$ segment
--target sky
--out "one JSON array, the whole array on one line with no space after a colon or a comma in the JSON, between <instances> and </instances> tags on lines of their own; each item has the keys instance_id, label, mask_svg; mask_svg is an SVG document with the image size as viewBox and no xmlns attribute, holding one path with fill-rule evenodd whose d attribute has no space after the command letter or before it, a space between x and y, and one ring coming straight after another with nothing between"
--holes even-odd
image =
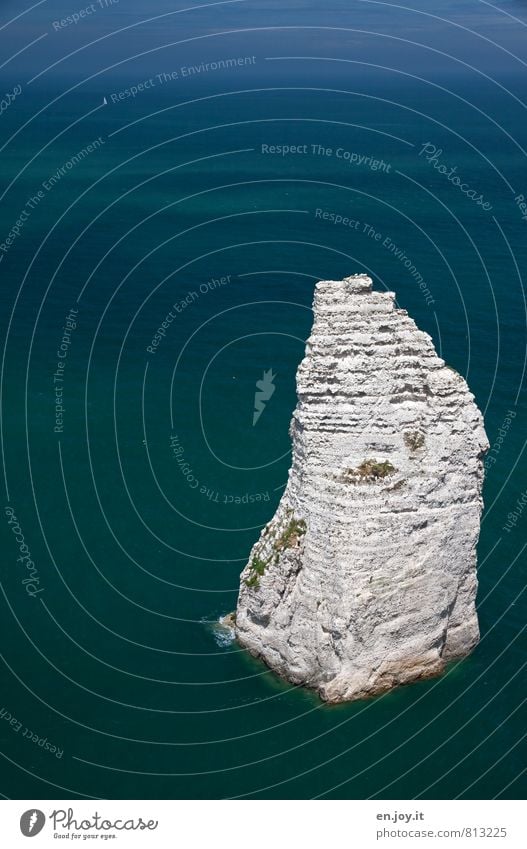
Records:
<instances>
[{"instance_id":1,"label":"sky","mask_svg":"<svg viewBox=\"0 0 527 849\"><path fill-rule=\"evenodd\" d=\"M493 3L482 0L405 0L397 4L376 0L229 0L213 3L191 0L97 0L32 0L2 0L0 11L0 41L4 79L26 80L39 73L37 84L54 86L64 79L77 82L94 76L109 75L140 79L154 72L226 57L253 55L261 57L284 55L354 58L415 73L447 75L469 72L471 64L491 75L511 75L524 73L527 66L527 0L503 0ZM267 62L265 74L279 73ZM284 74L284 63L277 63Z\"/></svg>"}]
</instances>

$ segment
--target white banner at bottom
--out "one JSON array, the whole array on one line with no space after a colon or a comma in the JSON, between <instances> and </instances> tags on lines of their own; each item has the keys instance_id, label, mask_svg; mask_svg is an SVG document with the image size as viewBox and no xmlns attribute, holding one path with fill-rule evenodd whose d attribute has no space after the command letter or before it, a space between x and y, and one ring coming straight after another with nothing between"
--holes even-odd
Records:
<instances>
[{"instance_id":1,"label":"white banner at bottom","mask_svg":"<svg viewBox=\"0 0 527 849\"><path fill-rule=\"evenodd\" d=\"M30 839L35 839L34 847L43 847L75 844L123 847L184 847L188 849L209 845L215 849L231 849L237 845L247 845L247 849L278 849L289 846L318 849L328 846L367 848L372 847L484 847L496 849L523 849L527 846L526 829L522 814L523 803L519 801L295 801L160 801L156 800L92 801L10 801L0 802L0 823L1 845L7 847L27 846Z\"/></svg>"}]
</instances>

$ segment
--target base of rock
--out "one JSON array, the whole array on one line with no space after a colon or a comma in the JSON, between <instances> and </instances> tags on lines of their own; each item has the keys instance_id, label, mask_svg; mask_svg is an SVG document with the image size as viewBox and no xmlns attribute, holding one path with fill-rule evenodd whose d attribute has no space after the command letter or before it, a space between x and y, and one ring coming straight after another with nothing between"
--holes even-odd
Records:
<instances>
[{"instance_id":1,"label":"base of rock","mask_svg":"<svg viewBox=\"0 0 527 849\"><path fill-rule=\"evenodd\" d=\"M370 699L384 694L396 688L440 677L446 670L449 664L467 657L467 642L461 638L459 654L449 653L449 655L433 653L429 655L410 658L395 663L391 661L371 674L351 678L344 676L335 678L325 683L316 684L297 679L285 670L279 671L267 663L261 653L250 649L234 628L238 644L254 658L261 662L281 679L295 686L304 686L317 694L321 700L329 704L338 704L349 701ZM479 641L479 632L471 625L473 649Z\"/></svg>"}]
</instances>

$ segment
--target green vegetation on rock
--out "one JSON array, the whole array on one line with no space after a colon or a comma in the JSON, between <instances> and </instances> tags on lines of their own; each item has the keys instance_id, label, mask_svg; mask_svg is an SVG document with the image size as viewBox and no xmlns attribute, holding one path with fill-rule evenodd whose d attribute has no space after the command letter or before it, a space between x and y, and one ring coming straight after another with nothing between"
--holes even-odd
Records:
<instances>
[{"instance_id":1,"label":"green vegetation on rock","mask_svg":"<svg viewBox=\"0 0 527 849\"><path fill-rule=\"evenodd\" d=\"M395 467L388 461L379 462L374 459L366 459L355 469L351 468L346 470L343 474L343 479L350 482L364 480L376 480L384 478L392 474L396 471Z\"/></svg>"},{"instance_id":2,"label":"green vegetation on rock","mask_svg":"<svg viewBox=\"0 0 527 849\"><path fill-rule=\"evenodd\" d=\"M296 546L301 538L306 533L306 524L304 520L297 520L292 518L284 531L274 544L275 551L281 551Z\"/></svg>"},{"instance_id":3,"label":"green vegetation on rock","mask_svg":"<svg viewBox=\"0 0 527 849\"><path fill-rule=\"evenodd\" d=\"M404 441L407 447L408 447L412 450L416 450L424 446L425 441L425 437L423 433L419 431L409 431L404 434Z\"/></svg>"},{"instance_id":4,"label":"green vegetation on rock","mask_svg":"<svg viewBox=\"0 0 527 849\"><path fill-rule=\"evenodd\" d=\"M257 588L259 587L259 579L264 573L269 561L266 561L255 555L252 559L249 565L250 574L248 578L245 579L245 586Z\"/></svg>"},{"instance_id":5,"label":"green vegetation on rock","mask_svg":"<svg viewBox=\"0 0 527 849\"><path fill-rule=\"evenodd\" d=\"M250 588L258 589L260 585L260 577L264 575L266 569L272 559L277 563L281 552L292 547L296 546L301 538L305 533L307 528L304 520L297 520L292 516L285 529L279 537L275 541L273 546L274 554L266 560L263 559L257 555L253 556L248 566L249 574L245 579L245 585Z\"/></svg>"},{"instance_id":6,"label":"green vegetation on rock","mask_svg":"<svg viewBox=\"0 0 527 849\"><path fill-rule=\"evenodd\" d=\"M252 572L249 577L245 579L245 583L248 588L259 588L260 583L259 582L259 577L257 573Z\"/></svg>"}]
</instances>

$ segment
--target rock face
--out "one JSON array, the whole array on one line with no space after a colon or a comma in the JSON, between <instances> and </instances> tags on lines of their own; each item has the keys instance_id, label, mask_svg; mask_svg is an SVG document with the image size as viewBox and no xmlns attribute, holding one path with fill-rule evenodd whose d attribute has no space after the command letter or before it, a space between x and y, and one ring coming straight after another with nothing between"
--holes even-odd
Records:
<instances>
[{"instance_id":1,"label":"rock face","mask_svg":"<svg viewBox=\"0 0 527 849\"><path fill-rule=\"evenodd\" d=\"M405 311L394 307L394 293L373 292L370 277L358 275L339 281L318 282L315 293L313 329L297 374L298 403L291 424L293 459L287 486L275 515L262 532L243 571L236 615L236 635L239 643L289 681L315 688L323 699L332 702L369 697L399 685L440 674L447 661L467 655L480 639L476 611L476 551L482 506L483 458L488 446L481 415L463 378L437 357L431 338L419 329Z\"/></svg>"}]
</instances>

